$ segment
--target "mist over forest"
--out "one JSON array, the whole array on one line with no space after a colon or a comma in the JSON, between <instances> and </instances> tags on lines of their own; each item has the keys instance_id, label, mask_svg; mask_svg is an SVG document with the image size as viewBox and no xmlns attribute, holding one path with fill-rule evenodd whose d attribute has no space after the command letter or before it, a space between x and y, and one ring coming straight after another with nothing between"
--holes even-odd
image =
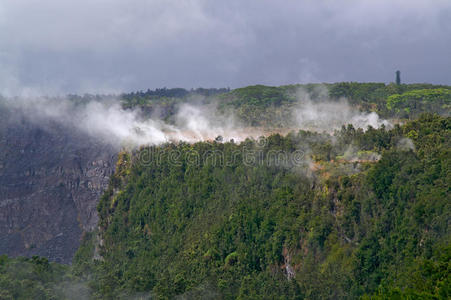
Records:
<instances>
[{"instance_id":1,"label":"mist over forest","mask_svg":"<svg viewBox=\"0 0 451 300\"><path fill-rule=\"evenodd\" d=\"M229 1L223 3L198 0L182 1L6 1L0 2L0 299L449 299L451 295L451 196L451 42L450 1L286 1Z\"/></svg>"},{"instance_id":2,"label":"mist over forest","mask_svg":"<svg viewBox=\"0 0 451 300\"><path fill-rule=\"evenodd\" d=\"M3 231L3 250L11 256L24 255L33 258L2 258L2 283L5 297L100 298L158 297L269 298L282 295L287 298L340 298L446 295L448 275L445 266L449 243L448 216L449 151L451 87L426 84L335 83L272 87L260 85L236 89L161 89L111 95L3 97L1 106L4 130L16 130L14 135L4 133L4 159L11 160L2 164L3 194L13 198L2 199L2 207L15 215L14 199L35 199L20 205L22 217L43 209L36 202L47 201L34 189L12 189L14 179L30 184L41 182L44 192L58 201L57 190L62 188L75 197L73 217L67 214L70 198L50 209L67 221L42 216L32 219L35 229L28 229L19 242L11 232ZM59 158L46 155L35 142L61 148ZM40 139L25 141L20 137L28 130L40 135ZM70 140L79 141L72 155L63 144ZM87 157L75 171L73 163L79 155ZM58 230L41 224L49 221L64 227ZM55 171L36 172L53 164L57 165ZM426 285L418 284L428 278L425 272L435 272ZM36 157L47 158L39 163L26 163ZM392 272L400 264L407 266L402 272ZM22 166L13 162L20 157L26 162ZM24 290L20 288L25 282L32 283ZM19 149L23 154L18 157L12 154ZM25 175L18 177L21 168L25 168Z\"/></svg>"}]
</instances>

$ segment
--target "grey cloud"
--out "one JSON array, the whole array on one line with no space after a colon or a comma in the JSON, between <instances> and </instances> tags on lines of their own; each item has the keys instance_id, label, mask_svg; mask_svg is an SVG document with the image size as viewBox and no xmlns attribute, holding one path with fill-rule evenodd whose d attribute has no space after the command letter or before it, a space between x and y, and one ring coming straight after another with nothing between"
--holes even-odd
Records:
<instances>
[{"instance_id":1,"label":"grey cloud","mask_svg":"<svg viewBox=\"0 0 451 300\"><path fill-rule=\"evenodd\" d=\"M195 0L180 1L172 0L123 0L60 1L42 0L3 0L0 4L0 94L87 92L114 92L161 87L220 87L225 86L236 87L258 83L273 85L302 82L369 81L392 82L395 69L401 69L404 82L451 83L451 58L449 51L451 44L451 2L443 0L380 1L301 1L241 0L219 1Z\"/></svg>"}]
</instances>

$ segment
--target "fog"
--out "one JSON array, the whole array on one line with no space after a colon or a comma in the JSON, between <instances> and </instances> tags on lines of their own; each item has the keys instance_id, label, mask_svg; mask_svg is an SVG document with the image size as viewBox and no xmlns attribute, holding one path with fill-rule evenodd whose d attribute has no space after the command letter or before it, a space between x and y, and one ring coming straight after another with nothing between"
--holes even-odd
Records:
<instances>
[{"instance_id":1,"label":"fog","mask_svg":"<svg viewBox=\"0 0 451 300\"><path fill-rule=\"evenodd\" d=\"M361 112L356 107L352 107L344 97L338 100L332 100L328 98L328 92L324 87L320 87L318 92L319 94L319 100L312 100L309 93L300 88L297 94L298 104L293 111L293 119L298 128L306 130L321 131L332 132L345 124L351 124L356 128L367 129L368 125L374 128L378 128L382 126L390 127L391 123L387 120L380 119L376 112Z\"/></svg>"},{"instance_id":2,"label":"fog","mask_svg":"<svg viewBox=\"0 0 451 300\"><path fill-rule=\"evenodd\" d=\"M232 115L219 115L212 106L191 105L186 103L179 106L173 122L169 123L154 117L144 115L140 109L123 109L118 99L111 99L102 101L94 100L85 103L81 103L63 98L23 97L2 100L7 107L21 113L23 117L36 124L47 124L51 122L81 131L93 137L117 147L135 147L143 145L155 145L164 143L181 141L192 142L212 140L220 135L227 140L233 139L239 141L245 139L248 135L242 128Z\"/></svg>"},{"instance_id":3,"label":"fog","mask_svg":"<svg viewBox=\"0 0 451 300\"><path fill-rule=\"evenodd\" d=\"M365 129L369 126L379 128L382 124L390 128L390 122L380 119L376 113L361 112L348 104L347 100L332 101L326 97L313 101L306 92L298 91L298 103L293 110L291 119L287 121L287 128L271 129L260 127L253 127L245 126L233 112L219 113L214 101L209 104L182 103L177 106L175 115L171 117L171 121L164 120L142 112L139 108L131 109L124 109L119 99L114 97L108 99L83 102L60 98L31 97L9 98L1 100L9 108L21 112L24 117L37 124L46 124L50 122L78 130L103 142L108 143L118 148L127 147L136 147L144 145L157 145L162 143L183 141L190 142L213 140L220 136L223 141L233 140L239 142L249 137L255 138L277 132L281 133L299 129L331 133L345 124L351 124L355 127Z\"/></svg>"}]
</instances>

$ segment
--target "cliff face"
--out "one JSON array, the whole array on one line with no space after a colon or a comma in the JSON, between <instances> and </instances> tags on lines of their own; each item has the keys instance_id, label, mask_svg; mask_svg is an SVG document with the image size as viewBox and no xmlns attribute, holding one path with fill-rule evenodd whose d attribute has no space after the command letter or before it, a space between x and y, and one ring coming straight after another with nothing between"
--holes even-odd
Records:
<instances>
[{"instance_id":1,"label":"cliff face","mask_svg":"<svg viewBox=\"0 0 451 300\"><path fill-rule=\"evenodd\" d=\"M98 219L96 208L99 197L108 184L109 178L113 171L115 160L115 150L107 144L97 141L83 133L54 122L46 121L32 121L19 112L6 111L4 108L0 113L0 254L6 254L10 256L19 256L41 255L58 262L69 263L79 245L82 232L94 229Z\"/></svg>"}]
</instances>

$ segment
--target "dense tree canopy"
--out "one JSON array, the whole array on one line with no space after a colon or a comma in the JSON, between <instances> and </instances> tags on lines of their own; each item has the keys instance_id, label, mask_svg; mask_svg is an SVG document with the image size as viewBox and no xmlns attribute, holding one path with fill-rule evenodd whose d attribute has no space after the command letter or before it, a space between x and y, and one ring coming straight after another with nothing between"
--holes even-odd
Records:
<instances>
[{"instance_id":1,"label":"dense tree canopy","mask_svg":"<svg viewBox=\"0 0 451 300\"><path fill-rule=\"evenodd\" d=\"M143 148L134 154L122 153L111 185L99 204L101 248L99 254L104 258L90 263L96 278L91 283L98 297L114 297L118 295L147 291L164 298L179 294L194 295L210 294L225 298L354 298L365 296L405 295L445 299L450 294L449 257L449 230L450 206L449 202L451 119L426 114L420 119L389 131L371 129L365 132L347 126L333 136L302 131L285 136L271 135L264 144L250 140L240 144L224 143L171 144L157 147ZM349 147L349 139L354 147L382 155L380 159L345 158ZM298 161L292 159L300 148L305 155ZM289 154L287 158L275 159L274 153ZM256 159L248 159L249 148ZM85 263L86 256L77 263Z\"/></svg>"},{"instance_id":2,"label":"dense tree canopy","mask_svg":"<svg viewBox=\"0 0 451 300\"><path fill-rule=\"evenodd\" d=\"M122 95L123 106L127 108L140 107L148 113L157 111L162 118L168 118L177 112L177 105L181 103L216 103L220 112L232 112L245 124L253 126L285 127L292 125L288 123L294 107L308 98L314 102L329 101L336 101L345 98L352 106L364 111L373 111L385 118L397 118L412 119L424 112L433 112L447 116L451 115L450 96L451 86L442 86L427 84L399 84L343 82L331 84L302 84L273 87L261 85L250 86L233 90L225 89L198 89L189 91L181 89L158 89L154 91L138 92Z\"/></svg>"},{"instance_id":3,"label":"dense tree canopy","mask_svg":"<svg viewBox=\"0 0 451 300\"><path fill-rule=\"evenodd\" d=\"M0 298L15 299L65 298L74 285L87 293L88 287L93 298L108 299L155 296L164 299L173 297L227 299L295 299L404 298L449 299L450 289L451 149L450 87L423 84L350 83L294 85L271 87L259 85L232 90L226 89L159 89L122 95L122 104L125 109L140 107L144 113L160 113L161 118L168 119L177 112L178 104L199 101L203 104L217 103L218 112L233 111L243 123L251 126L282 127L297 102L305 96L312 101L347 99L354 107L404 121L390 129L369 127L365 130L347 124L333 133L321 133L302 130L284 135L275 134L263 139L248 139L241 143L219 139L210 142L165 144L119 153L115 173L98 206L100 219L98 232L87 233L71 267L49 263L45 258L17 259L0 256ZM73 96L74 101L91 101L93 96Z\"/></svg>"}]
</instances>

